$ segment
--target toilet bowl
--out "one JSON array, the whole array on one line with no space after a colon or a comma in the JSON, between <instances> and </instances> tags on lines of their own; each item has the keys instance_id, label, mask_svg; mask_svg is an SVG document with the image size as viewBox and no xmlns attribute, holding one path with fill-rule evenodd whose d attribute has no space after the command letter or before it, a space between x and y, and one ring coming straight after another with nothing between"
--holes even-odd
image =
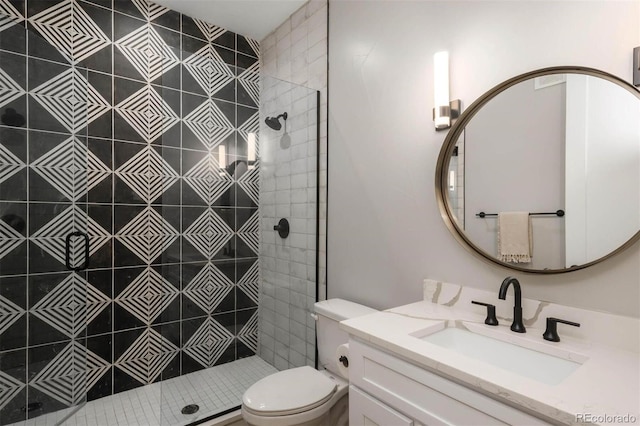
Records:
<instances>
[{"instance_id":1,"label":"toilet bowl","mask_svg":"<svg viewBox=\"0 0 640 426\"><path fill-rule=\"evenodd\" d=\"M339 345L348 342L348 334L339 329L339 321L376 312L375 310L358 304L340 299L330 299L315 304L319 364L324 369L318 370L308 366L294 368L278 372L264 378L252 385L244 394L241 412L244 419L251 426L309 426L322 425L343 426L348 425L348 378L339 373L336 351Z\"/></svg>"},{"instance_id":2,"label":"toilet bowl","mask_svg":"<svg viewBox=\"0 0 640 426\"><path fill-rule=\"evenodd\" d=\"M348 382L325 370L319 371L308 366L304 366L279 372L271 375L254 384L243 396L242 415L245 421L251 426L284 426L303 425L307 426L322 425L348 425Z\"/></svg>"}]
</instances>

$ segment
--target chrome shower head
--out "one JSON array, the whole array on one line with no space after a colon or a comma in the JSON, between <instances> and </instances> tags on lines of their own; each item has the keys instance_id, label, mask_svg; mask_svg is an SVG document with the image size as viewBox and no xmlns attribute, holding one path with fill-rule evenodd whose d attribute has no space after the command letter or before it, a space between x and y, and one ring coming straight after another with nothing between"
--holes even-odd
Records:
<instances>
[{"instance_id":1,"label":"chrome shower head","mask_svg":"<svg viewBox=\"0 0 640 426\"><path fill-rule=\"evenodd\" d=\"M268 117L265 119L265 123L272 129L278 131L282 128L282 126L279 119L282 118L286 121L288 117L287 111L275 117Z\"/></svg>"}]
</instances>

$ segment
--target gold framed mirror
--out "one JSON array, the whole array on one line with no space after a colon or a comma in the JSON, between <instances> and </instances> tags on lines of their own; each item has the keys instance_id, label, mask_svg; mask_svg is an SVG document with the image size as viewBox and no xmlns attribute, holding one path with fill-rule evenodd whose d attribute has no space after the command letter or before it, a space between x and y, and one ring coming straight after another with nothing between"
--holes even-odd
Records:
<instances>
[{"instance_id":1,"label":"gold framed mirror","mask_svg":"<svg viewBox=\"0 0 640 426\"><path fill-rule=\"evenodd\" d=\"M449 230L464 247L488 261L521 272L547 274L570 272L597 264L623 251L640 239L640 92L630 84L611 74L587 67L562 66L541 69L519 75L499 84L481 96L460 116L447 135L439 154L435 179L436 196L442 217ZM508 235L507 218L515 213L528 216L530 258L515 261L501 252L499 234Z\"/></svg>"}]
</instances>

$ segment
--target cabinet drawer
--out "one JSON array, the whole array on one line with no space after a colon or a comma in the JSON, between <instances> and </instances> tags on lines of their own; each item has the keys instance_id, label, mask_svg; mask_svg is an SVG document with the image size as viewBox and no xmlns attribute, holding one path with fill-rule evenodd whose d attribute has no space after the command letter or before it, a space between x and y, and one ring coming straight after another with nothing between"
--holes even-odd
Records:
<instances>
[{"instance_id":1,"label":"cabinet drawer","mask_svg":"<svg viewBox=\"0 0 640 426\"><path fill-rule=\"evenodd\" d=\"M419 421L429 425L503 425L507 424L548 425L544 421L442 377L387 353L355 340L350 339L350 381L354 385L403 413Z\"/></svg>"},{"instance_id":2,"label":"cabinet drawer","mask_svg":"<svg viewBox=\"0 0 640 426\"><path fill-rule=\"evenodd\" d=\"M391 425L398 426L413 426L412 420L390 408L381 402L359 390L355 386L350 386L349 391L349 426L387 426Z\"/></svg>"}]
</instances>

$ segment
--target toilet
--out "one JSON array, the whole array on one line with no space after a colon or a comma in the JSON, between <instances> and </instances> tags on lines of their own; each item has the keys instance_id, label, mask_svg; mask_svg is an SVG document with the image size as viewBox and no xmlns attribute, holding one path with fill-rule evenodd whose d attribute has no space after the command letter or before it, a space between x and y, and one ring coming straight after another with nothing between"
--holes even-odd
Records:
<instances>
[{"instance_id":1,"label":"toilet","mask_svg":"<svg viewBox=\"0 0 640 426\"><path fill-rule=\"evenodd\" d=\"M307 366L280 371L264 378L254 384L244 393L241 412L245 421L251 426L281 426L348 425L348 378L339 373L336 352L338 346L348 342L348 334L339 328L340 321L377 312L371 308L341 299L330 299L315 303L318 354L320 370Z\"/></svg>"}]
</instances>

